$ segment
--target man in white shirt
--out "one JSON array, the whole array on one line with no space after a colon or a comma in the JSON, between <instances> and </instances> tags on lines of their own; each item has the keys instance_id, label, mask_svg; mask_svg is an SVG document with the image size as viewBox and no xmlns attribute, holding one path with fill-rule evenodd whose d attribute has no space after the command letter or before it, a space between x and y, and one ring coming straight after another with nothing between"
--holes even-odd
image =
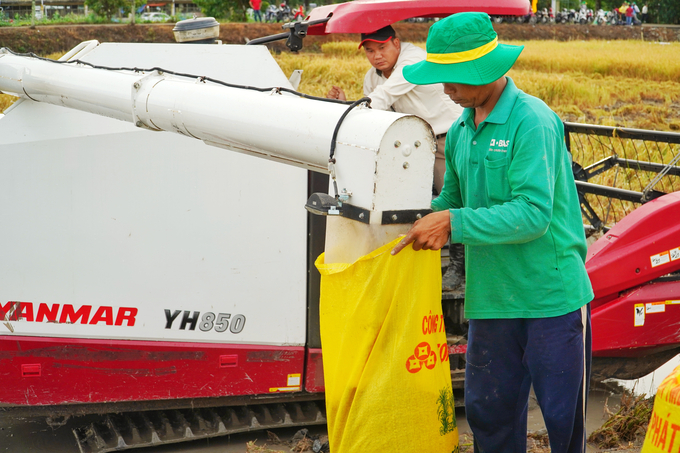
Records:
<instances>
[{"instance_id":1,"label":"man in white shirt","mask_svg":"<svg viewBox=\"0 0 680 453\"><path fill-rule=\"evenodd\" d=\"M463 109L445 95L441 84L427 85L415 85L406 81L402 74L403 67L425 60L426 53L423 49L406 42L402 43L390 25L375 32L361 35L361 42L359 48L363 47L372 67L367 73L364 80L364 94L371 99L371 107L375 109L388 110L416 115L424 119L432 126L437 139L437 151L434 172L434 187L438 194L442 189L445 167L444 149L446 133L451 125L460 115ZM345 92L339 87L334 86L327 94L327 98L346 100Z\"/></svg>"}]
</instances>

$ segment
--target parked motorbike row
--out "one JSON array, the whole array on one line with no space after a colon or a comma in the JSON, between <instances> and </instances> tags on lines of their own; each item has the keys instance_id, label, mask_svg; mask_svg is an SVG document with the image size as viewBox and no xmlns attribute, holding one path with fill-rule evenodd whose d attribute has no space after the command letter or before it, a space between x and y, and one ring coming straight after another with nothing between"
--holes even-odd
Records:
<instances>
[{"instance_id":1,"label":"parked motorbike row","mask_svg":"<svg viewBox=\"0 0 680 453\"><path fill-rule=\"evenodd\" d=\"M591 9L582 8L578 10L572 9L564 9L553 15L552 9L544 8L535 13L531 13L525 16L493 16L494 23L505 23L552 24L556 23L563 24L579 24L584 25L588 24L597 25L622 25L626 22L619 19L619 15L614 11L606 11L599 9L596 13ZM635 24L639 24L638 20Z\"/></svg>"},{"instance_id":2,"label":"parked motorbike row","mask_svg":"<svg viewBox=\"0 0 680 453\"><path fill-rule=\"evenodd\" d=\"M280 5L272 4L268 7L264 14L264 22L282 22L299 21L303 20L305 16L302 6L297 9L293 10L285 3L281 3Z\"/></svg>"}]
</instances>

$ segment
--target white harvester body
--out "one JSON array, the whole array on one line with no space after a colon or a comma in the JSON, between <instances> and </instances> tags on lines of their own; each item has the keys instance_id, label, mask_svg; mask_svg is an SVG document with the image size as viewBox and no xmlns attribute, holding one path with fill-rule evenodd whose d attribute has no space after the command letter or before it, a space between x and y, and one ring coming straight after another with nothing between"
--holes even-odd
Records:
<instances>
[{"instance_id":1,"label":"white harvester body","mask_svg":"<svg viewBox=\"0 0 680 453\"><path fill-rule=\"evenodd\" d=\"M0 402L11 405L57 404L209 397L305 390L308 347L309 269L308 213L303 209L309 193L309 170L328 174L329 151L334 130L348 106L299 97L284 90L293 88L265 46L166 44L100 44L89 41L64 57L107 68L160 68L152 71L103 69L75 63L56 63L0 52L0 91L23 96L0 120L0 205L5 219L1 224L0 302L3 315L0 337L12 368L3 379L18 396ZM326 248L333 260L351 260L386 242L407 228L406 224L382 225L384 211L427 210L430 202L434 143L431 127L417 117L373 110L361 105L350 112L339 127L335 152L337 184L346 202L369 213L364 222L338 217L328 224ZM187 367L179 356L204 349L212 352ZM124 361L101 350L127 350ZM222 86L201 77L262 90ZM80 379L81 391L72 390L72 378Z\"/></svg>"}]
</instances>

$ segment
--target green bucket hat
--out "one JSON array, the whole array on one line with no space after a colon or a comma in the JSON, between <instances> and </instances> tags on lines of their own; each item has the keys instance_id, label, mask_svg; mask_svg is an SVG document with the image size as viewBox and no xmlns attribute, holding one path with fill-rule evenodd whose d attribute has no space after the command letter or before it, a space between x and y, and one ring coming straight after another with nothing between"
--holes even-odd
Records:
<instances>
[{"instance_id":1,"label":"green bucket hat","mask_svg":"<svg viewBox=\"0 0 680 453\"><path fill-rule=\"evenodd\" d=\"M494 82L506 74L513 65L524 47L500 44L487 13L466 12L452 15L435 23L429 30L426 46L427 52L426 60L403 68L403 74L408 82L420 85L439 83L457 83L471 85L484 85Z\"/></svg>"}]
</instances>

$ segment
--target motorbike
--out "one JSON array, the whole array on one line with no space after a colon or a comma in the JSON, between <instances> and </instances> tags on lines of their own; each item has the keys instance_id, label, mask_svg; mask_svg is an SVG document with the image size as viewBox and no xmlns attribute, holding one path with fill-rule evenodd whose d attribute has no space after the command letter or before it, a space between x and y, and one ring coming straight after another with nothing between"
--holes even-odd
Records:
<instances>
[{"instance_id":1,"label":"motorbike","mask_svg":"<svg viewBox=\"0 0 680 453\"><path fill-rule=\"evenodd\" d=\"M571 24L575 23L576 19L576 11L573 9L568 9L564 8L561 12L559 12L555 19L557 23L558 22L562 24L571 23Z\"/></svg>"},{"instance_id":2,"label":"motorbike","mask_svg":"<svg viewBox=\"0 0 680 453\"><path fill-rule=\"evenodd\" d=\"M265 22L289 22L295 17L299 14L303 14L296 11L295 16L289 7L286 3L282 3L278 6L273 4L268 7L265 14ZM300 20L304 19L303 16Z\"/></svg>"},{"instance_id":3,"label":"motorbike","mask_svg":"<svg viewBox=\"0 0 680 453\"><path fill-rule=\"evenodd\" d=\"M600 8L594 16L592 24L597 25L616 25L618 22L618 16L615 12L609 11L605 11Z\"/></svg>"},{"instance_id":4,"label":"motorbike","mask_svg":"<svg viewBox=\"0 0 680 453\"><path fill-rule=\"evenodd\" d=\"M537 11L536 15L537 21L537 23L545 24L550 23L554 23L554 17L552 13L552 9L548 10L548 8L544 8L541 10Z\"/></svg>"},{"instance_id":5,"label":"motorbike","mask_svg":"<svg viewBox=\"0 0 680 453\"><path fill-rule=\"evenodd\" d=\"M585 8L581 8L576 14L574 20L574 22L578 22L579 24L584 25L589 24L593 19L593 11L590 9Z\"/></svg>"},{"instance_id":6,"label":"motorbike","mask_svg":"<svg viewBox=\"0 0 680 453\"><path fill-rule=\"evenodd\" d=\"M265 22L275 22L277 16L278 8L277 6L272 4L267 9L265 13Z\"/></svg>"},{"instance_id":7,"label":"motorbike","mask_svg":"<svg viewBox=\"0 0 680 453\"><path fill-rule=\"evenodd\" d=\"M594 15L593 21L593 25L601 25L606 23L606 14L603 9L599 9Z\"/></svg>"},{"instance_id":8,"label":"motorbike","mask_svg":"<svg viewBox=\"0 0 680 453\"><path fill-rule=\"evenodd\" d=\"M276 22L289 22L292 18L293 16L290 7L285 3L281 3L277 11L276 18Z\"/></svg>"},{"instance_id":9,"label":"motorbike","mask_svg":"<svg viewBox=\"0 0 680 453\"><path fill-rule=\"evenodd\" d=\"M519 24L528 23L532 25L536 24L538 20L537 15L532 12L530 12L530 13L524 16L518 16L515 18L515 22Z\"/></svg>"},{"instance_id":10,"label":"motorbike","mask_svg":"<svg viewBox=\"0 0 680 453\"><path fill-rule=\"evenodd\" d=\"M293 20L294 21L303 21L305 18L304 8L303 5L300 5L299 8L294 11Z\"/></svg>"}]
</instances>

